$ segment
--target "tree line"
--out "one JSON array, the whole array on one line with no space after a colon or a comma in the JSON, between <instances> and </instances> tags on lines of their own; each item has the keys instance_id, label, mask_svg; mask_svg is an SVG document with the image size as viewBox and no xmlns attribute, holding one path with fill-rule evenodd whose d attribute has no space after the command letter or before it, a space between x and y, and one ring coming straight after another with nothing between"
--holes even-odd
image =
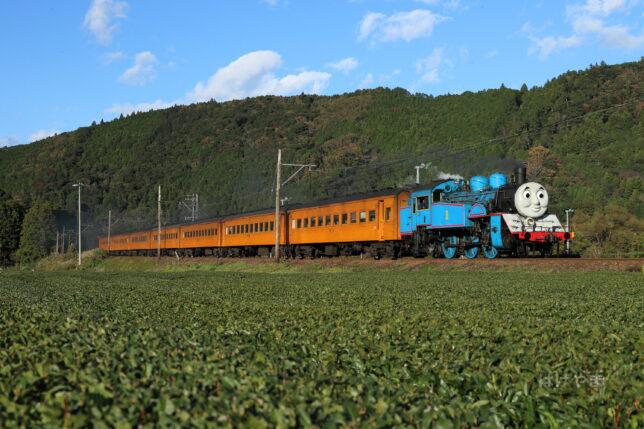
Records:
<instances>
[{"instance_id":1,"label":"tree line","mask_svg":"<svg viewBox=\"0 0 644 429\"><path fill-rule=\"evenodd\" d=\"M561 217L565 208L574 208L573 225L577 232L577 249L588 255L614 254L641 255L644 208L643 176L644 147L641 90L644 73L644 60L615 65L595 64L582 71L569 71L537 87L506 88L435 96L411 93L401 88L379 88L332 96L301 95L290 97L266 96L220 103L215 101L128 115L82 128L27 145L0 149L0 187L24 207L24 217L37 202L46 202L52 210L76 213L76 195L70 184L84 181L84 211L99 224L106 224L108 210L126 214L139 222L120 222L116 231L144 227L140 220L149 218L149 227L155 224L156 186L161 184L164 196L164 218L168 223L183 219L176 202L189 193L199 193L202 218L271 207L276 148L282 148L286 162L314 163L319 167L290 183L283 192L294 203L411 184L415 165L430 161L434 172L450 172L465 176L510 170L519 162L527 162L530 177L543 183L550 190L552 211ZM433 178L428 170L423 178Z\"/></svg>"}]
</instances>

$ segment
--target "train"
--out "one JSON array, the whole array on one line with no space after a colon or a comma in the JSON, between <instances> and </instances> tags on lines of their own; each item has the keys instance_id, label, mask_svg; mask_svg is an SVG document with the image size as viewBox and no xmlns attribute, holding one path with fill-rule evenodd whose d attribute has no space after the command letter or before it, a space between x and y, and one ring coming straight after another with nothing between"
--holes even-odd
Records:
<instances>
[{"instance_id":1,"label":"train","mask_svg":"<svg viewBox=\"0 0 644 429\"><path fill-rule=\"evenodd\" d=\"M384 257L397 258L402 256L456 258L461 256L470 260L481 255L489 259L505 256L525 257L531 255L549 256L563 253L562 244L572 241L575 234L563 227L555 214L548 212L549 196L545 187L538 183L526 181L526 167L520 167L510 176L497 171L489 176L477 175L466 181L460 177L437 180L423 186L389 189L308 203L282 206L279 212L279 253L287 258L364 255L379 259ZM163 227L137 231L99 238L99 249L115 255L154 255L159 249L163 255L180 256L215 256L220 257L273 256L276 243L276 217L274 208Z\"/></svg>"}]
</instances>

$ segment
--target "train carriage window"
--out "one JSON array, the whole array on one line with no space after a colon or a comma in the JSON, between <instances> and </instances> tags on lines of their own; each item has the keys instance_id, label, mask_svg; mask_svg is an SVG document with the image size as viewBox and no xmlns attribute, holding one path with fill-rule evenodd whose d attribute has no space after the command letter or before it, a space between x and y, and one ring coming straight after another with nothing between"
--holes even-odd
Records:
<instances>
[{"instance_id":1,"label":"train carriage window","mask_svg":"<svg viewBox=\"0 0 644 429\"><path fill-rule=\"evenodd\" d=\"M325 218L325 226L327 226L331 224L331 217L330 215L326 215Z\"/></svg>"},{"instance_id":2,"label":"train carriage window","mask_svg":"<svg viewBox=\"0 0 644 429\"><path fill-rule=\"evenodd\" d=\"M391 219L391 207L386 207L385 210L385 220L388 221Z\"/></svg>"},{"instance_id":3,"label":"train carriage window","mask_svg":"<svg viewBox=\"0 0 644 429\"><path fill-rule=\"evenodd\" d=\"M350 222L352 223L356 223L356 212L352 212L350 215Z\"/></svg>"},{"instance_id":4,"label":"train carriage window","mask_svg":"<svg viewBox=\"0 0 644 429\"><path fill-rule=\"evenodd\" d=\"M438 189L440 190L435 190L432 195L432 201L434 202L438 202L442 201L443 197L443 193L442 190Z\"/></svg>"},{"instance_id":5,"label":"train carriage window","mask_svg":"<svg viewBox=\"0 0 644 429\"><path fill-rule=\"evenodd\" d=\"M370 210L369 213L369 222L374 222L376 219L376 211L374 210Z\"/></svg>"},{"instance_id":6,"label":"train carriage window","mask_svg":"<svg viewBox=\"0 0 644 429\"><path fill-rule=\"evenodd\" d=\"M309 220L308 218L304 218L303 220L303 224L304 228L308 228L309 226Z\"/></svg>"},{"instance_id":7,"label":"train carriage window","mask_svg":"<svg viewBox=\"0 0 644 429\"><path fill-rule=\"evenodd\" d=\"M367 214L366 212L362 211L361 213L360 211L360 215L359 219L360 223L362 223L366 222Z\"/></svg>"},{"instance_id":8,"label":"train carriage window","mask_svg":"<svg viewBox=\"0 0 644 429\"><path fill-rule=\"evenodd\" d=\"M425 210L429 208L429 197L427 196L421 196L417 197L417 209L420 210Z\"/></svg>"},{"instance_id":9,"label":"train carriage window","mask_svg":"<svg viewBox=\"0 0 644 429\"><path fill-rule=\"evenodd\" d=\"M250 228L249 225L250 224L245 224L245 233L249 233Z\"/></svg>"},{"instance_id":10,"label":"train carriage window","mask_svg":"<svg viewBox=\"0 0 644 429\"><path fill-rule=\"evenodd\" d=\"M333 225L338 225L339 223L339 216L340 215L336 214L334 215L333 216Z\"/></svg>"},{"instance_id":11,"label":"train carriage window","mask_svg":"<svg viewBox=\"0 0 644 429\"><path fill-rule=\"evenodd\" d=\"M297 228L301 228L302 226L302 221L301 219L297 219Z\"/></svg>"},{"instance_id":12,"label":"train carriage window","mask_svg":"<svg viewBox=\"0 0 644 429\"><path fill-rule=\"evenodd\" d=\"M315 227L316 225L316 219L315 217L311 217L310 224L311 227Z\"/></svg>"},{"instance_id":13,"label":"train carriage window","mask_svg":"<svg viewBox=\"0 0 644 429\"><path fill-rule=\"evenodd\" d=\"M347 224L348 216L346 213L343 213L342 216L342 224Z\"/></svg>"},{"instance_id":14,"label":"train carriage window","mask_svg":"<svg viewBox=\"0 0 644 429\"><path fill-rule=\"evenodd\" d=\"M254 229L254 224L250 223L252 224L249 224L249 229L250 233L254 233L255 232Z\"/></svg>"},{"instance_id":15,"label":"train carriage window","mask_svg":"<svg viewBox=\"0 0 644 429\"><path fill-rule=\"evenodd\" d=\"M274 229L274 221L271 221L270 224L270 231L273 231Z\"/></svg>"},{"instance_id":16,"label":"train carriage window","mask_svg":"<svg viewBox=\"0 0 644 429\"><path fill-rule=\"evenodd\" d=\"M416 213L416 199L411 200L413 201L412 208L412 213Z\"/></svg>"},{"instance_id":17,"label":"train carriage window","mask_svg":"<svg viewBox=\"0 0 644 429\"><path fill-rule=\"evenodd\" d=\"M324 225L323 222L323 216L318 216L318 226L322 226Z\"/></svg>"},{"instance_id":18,"label":"train carriage window","mask_svg":"<svg viewBox=\"0 0 644 429\"><path fill-rule=\"evenodd\" d=\"M269 223L268 221L263 224L265 224L264 229L265 231L269 231Z\"/></svg>"},{"instance_id":19,"label":"train carriage window","mask_svg":"<svg viewBox=\"0 0 644 429\"><path fill-rule=\"evenodd\" d=\"M254 228L255 228L255 232L258 232L259 231L258 227L258 223L253 224L255 225Z\"/></svg>"},{"instance_id":20,"label":"train carriage window","mask_svg":"<svg viewBox=\"0 0 644 429\"><path fill-rule=\"evenodd\" d=\"M292 222L292 229L296 229L297 227L297 220L293 219Z\"/></svg>"}]
</instances>

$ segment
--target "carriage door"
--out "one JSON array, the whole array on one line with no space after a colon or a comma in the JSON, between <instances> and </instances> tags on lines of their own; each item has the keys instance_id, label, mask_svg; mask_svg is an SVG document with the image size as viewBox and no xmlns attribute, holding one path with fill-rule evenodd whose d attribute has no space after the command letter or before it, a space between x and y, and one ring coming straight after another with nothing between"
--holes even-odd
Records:
<instances>
[{"instance_id":1,"label":"carriage door","mask_svg":"<svg viewBox=\"0 0 644 429\"><path fill-rule=\"evenodd\" d=\"M384 240L385 230L385 218L384 220L385 215L384 200L379 200L378 205L377 217L378 227L378 236L379 240Z\"/></svg>"}]
</instances>

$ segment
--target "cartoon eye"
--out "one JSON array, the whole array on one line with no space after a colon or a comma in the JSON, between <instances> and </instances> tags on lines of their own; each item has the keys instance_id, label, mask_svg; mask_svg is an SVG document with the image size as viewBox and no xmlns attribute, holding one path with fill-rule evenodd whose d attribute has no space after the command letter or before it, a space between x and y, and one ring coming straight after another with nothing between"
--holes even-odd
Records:
<instances>
[{"instance_id":1,"label":"cartoon eye","mask_svg":"<svg viewBox=\"0 0 644 429\"><path fill-rule=\"evenodd\" d=\"M530 192L526 192L525 191L524 196L526 199L530 199L531 195Z\"/></svg>"},{"instance_id":2,"label":"cartoon eye","mask_svg":"<svg viewBox=\"0 0 644 429\"><path fill-rule=\"evenodd\" d=\"M543 192L539 192L538 194L538 198L541 199L543 199L545 196Z\"/></svg>"}]
</instances>

